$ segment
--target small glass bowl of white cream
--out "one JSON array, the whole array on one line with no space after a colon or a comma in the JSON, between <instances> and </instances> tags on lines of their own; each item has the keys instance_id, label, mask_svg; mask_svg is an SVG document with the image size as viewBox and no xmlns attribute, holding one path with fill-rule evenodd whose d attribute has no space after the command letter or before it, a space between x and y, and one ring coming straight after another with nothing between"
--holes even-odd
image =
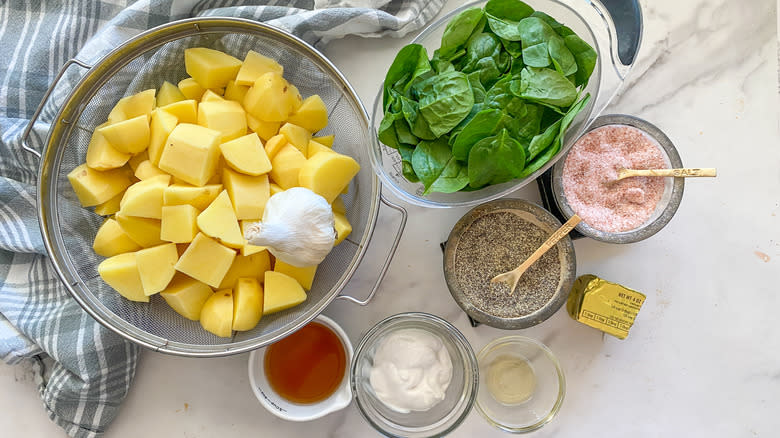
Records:
<instances>
[{"instance_id":1,"label":"small glass bowl of white cream","mask_svg":"<svg viewBox=\"0 0 780 438\"><path fill-rule=\"evenodd\" d=\"M402 313L384 319L368 331L356 348L351 373L352 388L360 413L377 431L389 437L427 438L445 436L457 428L469 413L476 399L479 375L476 357L468 341L453 325L438 317L424 313Z\"/></svg>"},{"instance_id":2,"label":"small glass bowl of white cream","mask_svg":"<svg viewBox=\"0 0 780 438\"><path fill-rule=\"evenodd\" d=\"M514 433L527 433L538 429L551 421L557 414L562 404L565 394L565 378L560 364L549 348L535 340L521 336L506 336L494 340L485 346L477 356L480 375L479 389L476 404L478 412L492 425L507 432Z\"/></svg>"}]
</instances>

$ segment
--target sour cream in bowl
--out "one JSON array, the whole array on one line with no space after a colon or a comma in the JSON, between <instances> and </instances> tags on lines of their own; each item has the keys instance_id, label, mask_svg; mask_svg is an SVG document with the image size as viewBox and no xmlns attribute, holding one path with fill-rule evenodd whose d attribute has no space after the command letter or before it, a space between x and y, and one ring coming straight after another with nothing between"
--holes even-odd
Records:
<instances>
[{"instance_id":1,"label":"sour cream in bowl","mask_svg":"<svg viewBox=\"0 0 780 438\"><path fill-rule=\"evenodd\" d=\"M351 371L352 387L359 410L365 419L378 431L387 436L401 436L415 438L444 436L456 429L470 412L476 397L479 375L476 357L466 338L451 324L436 316L424 313L402 313L385 319L377 324L365 335L356 349Z\"/></svg>"}]
</instances>

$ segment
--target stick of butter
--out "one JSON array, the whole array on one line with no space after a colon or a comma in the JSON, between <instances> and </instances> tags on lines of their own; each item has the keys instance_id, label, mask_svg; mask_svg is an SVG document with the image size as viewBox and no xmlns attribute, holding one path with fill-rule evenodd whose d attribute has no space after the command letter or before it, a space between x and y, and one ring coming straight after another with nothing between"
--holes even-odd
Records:
<instances>
[{"instance_id":1,"label":"stick of butter","mask_svg":"<svg viewBox=\"0 0 780 438\"><path fill-rule=\"evenodd\" d=\"M575 282L567 302L567 310L570 316L575 320L621 339L625 339L628 335L631 327L646 298L643 294L620 285L606 281L594 275L582 275Z\"/></svg>"}]
</instances>

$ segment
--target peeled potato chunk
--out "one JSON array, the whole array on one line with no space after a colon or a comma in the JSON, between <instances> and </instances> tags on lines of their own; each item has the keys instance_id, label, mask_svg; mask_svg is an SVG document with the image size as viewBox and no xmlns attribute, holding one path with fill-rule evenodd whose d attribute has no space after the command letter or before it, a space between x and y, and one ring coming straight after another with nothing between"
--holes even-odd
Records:
<instances>
[{"instance_id":1,"label":"peeled potato chunk","mask_svg":"<svg viewBox=\"0 0 780 438\"><path fill-rule=\"evenodd\" d=\"M307 149L307 159L318 153L322 152L327 153L337 153L327 146L313 140L310 140Z\"/></svg>"},{"instance_id":2,"label":"peeled potato chunk","mask_svg":"<svg viewBox=\"0 0 780 438\"><path fill-rule=\"evenodd\" d=\"M285 190L299 185L299 172L307 161L304 155L296 148L288 143L276 154L272 160L272 168L270 172L270 177L281 187Z\"/></svg>"},{"instance_id":3,"label":"peeled potato chunk","mask_svg":"<svg viewBox=\"0 0 780 438\"><path fill-rule=\"evenodd\" d=\"M313 280L318 266L298 267L282 262L284 261L277 260L274 267L274 271L285 274L297 280L300 285L306 290L310 290L312 286Z\"/></svg>"},{"instance_id":4,"label":"peeled potato chunk","mask_svg":"<svg viewBox=\"0 0 780 438\"><path fill-rule=\"evenodd\" d=\"M89 168L85 162L73 169L67 176L68 179L82 206L86 207L98 205L108 201L125 190L132 183L129 177L122 169L114 169L106 171L99 171Z\"/></svg>"},{"instance_id":5,"label":"peeled potato chunk","mask_svg":"<svg viewBox=\"0 0 780 438\"><path fill-rule=\"evenodd\" d=\"M114 216L120 226L130 238L142 247L149 247L165 243L160 238L161 220L122 215L121 211Z\"/></svg>"},{"instance_id":6,"label":"peeled potato chunk","mask_svg":"<svg viewBox=\"0 0 780 438\"><path fill-rule=\"evenodd\" d=\"M300 169L299 176L299 183L301 187L307 188L324 197L330 204L340 194L358 172L360 168L359 164L352 158L343 154L333 153L319 153L314 155L303 163Z\"/></svg>"},{"instance_id":7,"label":"peeled potato chunk","mask_svg":"<svg viewBox=\"0 0 780 438\"><path fill-rule=\"evenodd\" d=\"M272 166L261 141L257 134L252 133L221 144L220 147L223 157L228 165L234 169L247 175L255 176L264 174L270 171Z\"/></svg>"},{"instance_id":8,"label":"peeled potato chunk","mask_svg":"<svg viewBox=\"0 0 780 438\"><path fill-rule=\"evenodd\" d=\"M140 163L136 169L134 176L142 181L155 177L160 176L166 176L170 178L170 175L162 171L153 164L152 164L150 160L145 160Z\"/></svg>"},{"instance_id":9,"label":"peeled potato chunk","mask_svg":"<svg viewBox=\"0 0 780 438\"><path fill-rule=\"evenodd\" d=\"M307 154L307 148L312 136L311 132L305 128L289 122L281 126L278 133L284 135L288 142L297 148L305 157Z\"/></svg>"},{"instance_id":10,"label":"peeled potato chunk","mask_svg":"<svg viewBox=\"0 0 780 438\"><path fill-rule=\"evenodd\" d=\"M150 125L150 142L148 150L149 161L157 167L166 141L178 123L178 119L175 115L163 110L156 110L152 113Z\"/></svg>"},{"instance_id":11,"label":"peeled potato chunk","mask_svg":"<svg viewBox=\"0 0 780 438\"><path fill-rule=\"evenodd\" d=\"M179 123L186 123L195 124L197 123L198 103L196 100L190 99L181 101L173 102L158 109L176 117Z\"/></svg>"},{"instance_id":12,"label":"peeled potato chunk","mask_svg":"<svg viewBox=\"0 0 780 438\"><path fill-rule=\"evenodd\" d=\"M270 257L267 251L263 251L249 256L236 256L230 268L223 278L218 288L234 288L239 278L248 277L256 278L260 282L264 282L264 273L270 269Z\"/></svg>"},{"instance_id":13,"label":"peeled potato chunk","mask_svg":"<svg viewBox=\"0 0 780 438\"><path fill-rule=\"evenodd\" d=\"M337 237L335 241L334 246L340 244L352 231L352 227L346 217L345 213L334 211L334 226L337 233Z\"/></svg>"},{"instance_id":14,"label":"peeled potato chunk","mask_svg":"<svg viewBox=\"0 0 780 438\"><path fill-rule=\"evenodd\" d=\"M224 289L217 291L207 299L202 308L200 314L200 322L202 327L207 331L220 337L230 337L232 333L233 309L233 291L229 289Z\"/></svg>"},{"instance_id":15,"label":"peeled potato chunk","mask_svg":"<svg viewBox=\"0 0 780 438\"><path fill-rule=\"evenodd\" d=\"M131 155L121 152L113 147L105 138L103 135L96 130L92 136L87 149L86 158L86 163L90 168L101 171L113 169L121 167L130 159Z\"/></svg>"},{"instance_id":16,"label":"peeled potato chunk","mask_svg":"<svg viewBox=\"0 0 780 438\"><path fill-rule=\"evenodd\" d=\"M98 128L97 132L101 134L116 150L126 154L136 154L146 149L150 143L150 136L149 115L144 114L133 118Z\"/></svg>"},{"instance_id":17,"label":"peeled potato chunk","mask_svg":"<svg viewBox=\"0 0 780 438\"><path fill-rule=\"evenodd\" d=\"M204 186L215 173L220 154L219 147L219 141L222 135L220 132L197 125L189 124L178 124L169 136L161 156L158 167L162 170L192 185Z\"/></svg>"},{"instance_id":18,"label":"peeled potato chunk","mask_svg":"<svg viewBox=\"0 0 780 438\"><path fill-rule=\"evenodd\" d=\"M241 103L245 95L249 88L249 86L239 85L234 81L232 80L228 82L228 83L225 89L224 98L228 100L232 100Z\"/></svg>"},{"instance_id":19,"label":"peeled potato chunk","mask_svg":"<svg viewBox=\"0 0 780 438\"><path fill-rule=\"evenodd\" d=\"M107 118L109 124L117 123L126 120L134 118L141 115L149 116L156 104L155 98L156 90L149 89L129 96L122 98L111 110Z\"/></svg>"},{"instance_id":20,"label":"peeled potato chunk","mask_svg":"<svg viewBox=\"0 0 780 438\"><path fill-rule=\"evenodd\" d=\"M199 187L186 184L172 184L166 188L163 194L163 201L164 205L178 205L189 204L201 211L208 207L218 195L222 192L223 188L222 184L210 184Z\"/></svg>"},{"instance_id":21,"label":"peeled potato chunk","mask_svg":"<svg viewBox=\"0 0 780 438\"><path fill-rule=\"evenodd\" d=\"M136 254L132 252L115 255L105 260L99 264L97 269L99 274L104 281L121 295L131 301L144 302L149 302L149 298L144 292L136 260Z\"/></svg>"},{"instance_id":22,"label":"peeled potato chunk","mask_svg":"<svg viewBox=\"0 0 780 438\"><path fill-rule=\"evenodd\" d=\"M146 295L149 296L164 290L175 274L175 265L178 259L178 252L175 244L170 243L140 250L135 253L139 273L141 277L142 286Z\"/></svg>"},{"instance_id":23,"label":"peeled potato chunk","mask_svg":"<svg viewBox=\"0 0 780 438\"><path fill-rule=\"evenodd\" d=\"M319 95L312 95L304 100L296 112L289 116L288 121L304 128L311 132L316 132L326 127L328 122L328 113L327 108Z\"/></svg>"},{"instance_id":24,"label":"peeled potato chunk","mask_svg":"<svg viewBox=\"0 0 780 438\"><path fill-rule=\"evenodd\" d=\"M123 196L125 192L122 192L110 199L96 206L94 212L99 215L104 216L111 215L119 211L120 207L120 203Z\"/></svg>"},{"instance_id":25,"label":"peeled potato chunk","mask_svg":"<svg viewBox=\"0 0 780 438\"><path fill-rule=\"evenodd\" d=\"M164 189L169 186L170 176L165 174L146 179L134 184L127 189L120 203L120 210L124 215L147 218L160 219L162 210Z\"/></svg>"},{"instance_id":26,"label":"peeled potato chunk","mask_svg":"<svg viewBox=\"0 0 780 438\"><path fill-rule=\"evenodd\" d=\"M277 134L282 122L268 122L260 120L248 113L246 113L247 123L248 128L257 134L263 141L267 141Z\"/></svg>"},{"instance_id":27,"label":"peeled potato chunk","mask_svg":"<svg viewBox=\"0 0 780 438\"><path fill-rule=\"evenodd\" d=\"M185 68L188 74L202 87L207 89L212 88L224 88L230 80L235 79L236 75L241 67L241 61L232 56L214 49L202 47L188 48L184 52Z\"/></svg>"},{"instance_id":28,"label":"peeled potato chunk","mask_svg":"<svg viewBox=\"0 0 780 438\"><path fill-rule=\"evenodd\" d=\"M312 140L317 142L330 148L332 148L334 143L335 135L331 134L329 135L317 137L313 137Z\"/></svg>"},{"instance_id":29,"label":"peeled potato chunk","mask_svg":"<svg viewBox=\"0 0 780 438\"><path fill-rule=\"evenodd\" d=\"M239 278L233 290L234 294L233 314L232 329L238 331L244 331L253 329L261 319L263 312L263 289L256 278Z\"/></svg>"},{"instance_id":30,"label":"peeled potato chunk","mask_svg":"<svg viewBox=\"0 0 780 438\"><path fill-rule=\"evenodd\" d=\"M225 275L228 271L236 255L235 251L222 245L202 233L198 233L191 243L181 256L176 264L175 269L206 284L215 288L219 286Z\"/></svg>"},{"instance_id":31,"label":"peeled potato chunk","mask_svg":"<svg viewBox=\"0 0 780 438\"><path fill-rule=\"evenodd\" d=\"M190 243L198 233L197 218L199 211L194 207L188 204L181 205L163 206L161 210L162 211L160 239L175 243Z\"/></svg>"},{"instance_id":32,"label":"peeled potato chunk","mask_svg":"<svg viewBox=\"0 0 780 438\"><path fill-rule=\"evenodd\" d=\"M156 101L157 107L164 106L175 102L182 101L187 99L177 86L167 81L165 81L157 94Z\"/></svg>"},{"instance_id":33,"label":"peeled potato chunk","mask_svg":"<svg viewBox=\"0 0 780 438\"><path fill-rule=\"evenodd\" d=\"M248 219L258 219L262 218L265 206L270 196L270 191L268 175L252 176L244 175L227 168L223 170L222 181L231 201L237 219L241 220Z\"/></svg>"},{"instance_id":34,"label":"peeled potato chunk","mask_svg":"<svg viewBox=\"0 0 780 438\"><path fill-rule=\"evenodd\" d=\"M206 89L199 85L195 79L191 77L186 78L179 82L177 86L186 99L191 100L200 100Z\"/></svg>"},{"instance_id":35,"label":"peeled potato chunk","mask_svg":"<svg viewBox=\"0 0 780 438\"><path fill-rule=\"evenodd\" d=\"M249 50L236 77L236 85L252 86L257 78L263 74L269 72L274 72L283 75L284 69L278 62L271 58L267 57L252 50Z\"/></svg>"},{"instance_id":36,"label":"peeled potato chunk","mask_svg":"<svg viewBox=\"0 0 780 438\"><path fill-rule=\"evenodd\" d=\"M93 249L96 254L105 257L110 257L119 254L129 252L134 252L142 248L128 236L114 219L109 218L101 225L96 234L93 244Z\"/></svg>"},{"instance_id":37,"label":"peeled potato chunk","mask_svg":"<svg viewBox=\"0 0 780 438\"><path fill-rule=\"evenodd\" d=\"M278 134L269 138L264 146L265 151L267 156L272 161L276 155L284 146L288 144L287 138L283 134Z\"/></svg>"},{"instance_id":38,"label":"peeled potato chunk","mask_svg":"<svg viewBox=\"0 0 780 438\"><path fill-rule=\"evenodd\" d=\"M197 216L197 224L199 229L206 235L215 239L228 247L240 249L245 243L245 239L241 233L237 219L227 191L225 190L202 212Z\"/></svg>"},{"instance_id":39,"label":"peeled potato chunk","mask_svg":"<svg viewBox=\"0 0 780 438\"><path fill-rule=\"evenodd\" d=\"M199 281L178 272L165 289L159 294L168 304L175 311L186 318L197 322L200 318L201 311L207 299L212 296L213 292L209 286Z\"/></svg>"},{"instance_id":40,"label":"peeled potato chunk","mask_svg":"<svg viewBox=\"0 0 780 438\"><path fill-rule=\"evenodd\" d=\"M304 290L297 280L285 274L268 270L265 274L263 315L275 313L295 306L305 301L307 296Z\"/></svg>"},{"instance_id":41,"label":"peeled potato chunk","mask_svg":"<svg viewBox=\"0 0 780 438\"><path fill-rule=\"evenodd\" d=\"M245 96L243 104L246 111L256 118L264 121L273 122L281 122L285 121L293 110L294 100L290 97L293 93L290 86L287 82L279 73L273 72L269 72L260 76L252 85Z\"/></svg>"}]
</instances>

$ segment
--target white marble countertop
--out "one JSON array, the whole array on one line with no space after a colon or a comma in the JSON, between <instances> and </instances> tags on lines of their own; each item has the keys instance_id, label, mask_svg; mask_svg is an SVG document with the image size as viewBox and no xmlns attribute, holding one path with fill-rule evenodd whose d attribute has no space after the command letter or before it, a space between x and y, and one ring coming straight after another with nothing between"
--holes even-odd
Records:
<instances>
[{"instance_id":1,"label":"white marble countertop","mask_svg":"<svg viewBox=\"0 0 780 438\"><path fill-rule=\"evenodd\" d=\"M606 112L631 113L655 123L676 143L685 164L719 168L716 180L688 181L680 209L670 224L653 238L637 244L615 246L584 239L575 242L579 274L593 273L644 292L648 297L628 340L621 341L571 320L563 309L542 325L518 332L546 343L560 359L567 377L567 395L558 418L533 436L599 436L774 437L780 427L780 329L775 317L780 306L780 155L778 127L777 13L774 0L753 0L749 2L656 0L644 2L645 31L642 49L625 91ZM133 386L121 412L105 437L229 437L264 436L287 437L358 437L377 436L353 406L317 421L302 424L283 422L260 407L248 386L247 354L217 359L185 359L146 351L142 355ZM472 328L447 291L442 272L440 244L466 209L431 210L409 207L409 223L387 277L374 301L364 308L337 301L324 312L341 323L355 344L367 329L384 317L407 310L435 313L456 324L477 351L492 339L508 333L484 326ZM64 436L63 432L47 419L28 368L0 366L0 436ZM372 103L378 86L396 51L413 36L399 40L348 39L332 42L325 52L348 77L368 107ZM502 432L487 425L475 410L453 436L503 436ZM359 271L349 288L359 294L375 275L370 259ZM376 252L395 225L396 216L389 210L381 212ZM534 183L514 196L539 201ZM463 2L451 0L445 11Z\"/></svg>"}]
</instances>

